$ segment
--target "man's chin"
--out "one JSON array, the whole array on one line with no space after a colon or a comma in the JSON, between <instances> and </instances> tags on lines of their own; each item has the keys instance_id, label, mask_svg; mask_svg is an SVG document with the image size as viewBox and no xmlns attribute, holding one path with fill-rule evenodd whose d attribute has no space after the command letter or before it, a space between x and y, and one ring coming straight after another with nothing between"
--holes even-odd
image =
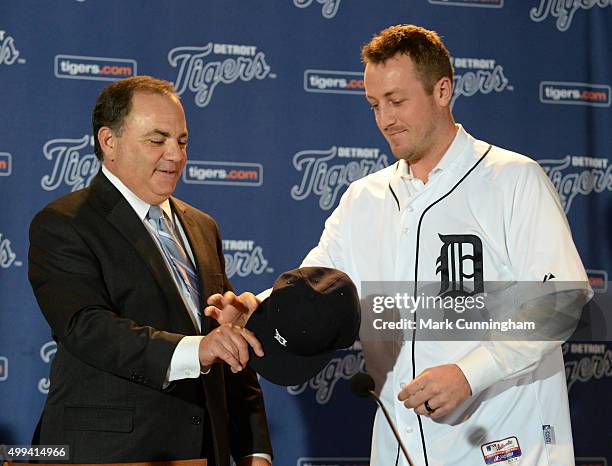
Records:
<instances>
[{"instance_id":1,"label":"man's chin","mask_svg":"<svg viewBox=\"0 0 612 466\"><path fill-rule=\"evenodd\" d=\"M158 199L162 199L164 200L169 198L174 192L176 188L176 183L165 183L167 184L155 186L152 190L152 194Z\"/></svg>"},{"instance_id":2,"label":"man's chin","mask_svg":"<svg viewBox=\"0 0 612 466\"><path fill-rule=\"evenodd\" d=\"M395 149L391 146L391 150L395 158L399 160L404 160L407 162L415 162L421 158L418 154L411 150L403 149L399 148Z\"/></svg>"}]
</instances>

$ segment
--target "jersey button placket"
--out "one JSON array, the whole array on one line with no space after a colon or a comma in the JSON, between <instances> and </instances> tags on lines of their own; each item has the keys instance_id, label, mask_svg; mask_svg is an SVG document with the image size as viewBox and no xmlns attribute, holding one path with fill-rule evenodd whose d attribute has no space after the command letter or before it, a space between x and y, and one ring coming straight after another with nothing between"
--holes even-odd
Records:
<instances>
[{"instance_id":1,"label":"jersey button placket","mask_svg":"<svg viewBox=\"0 0 612 466\"><path fill-rule=\"evenodd\" d=\"M402 235L404 236L408 235L411 231L411 222L413 209L410 205L406 205L401 209L402 225Z\"/></svg>"}]
</instances>

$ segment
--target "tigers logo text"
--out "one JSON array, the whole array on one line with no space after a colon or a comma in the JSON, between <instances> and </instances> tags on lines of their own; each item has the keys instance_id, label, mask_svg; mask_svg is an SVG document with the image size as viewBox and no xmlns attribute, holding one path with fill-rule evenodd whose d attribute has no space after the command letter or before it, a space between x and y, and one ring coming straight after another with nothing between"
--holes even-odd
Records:
<instances>
[{"instance_id":1,"label":"tigers logo text","mask_svg":"<svg viewBox=\"0 0 612 466\"><path fill-rule=\"evenodd\" d=\"M306 391L308 387L315 391L315 399L318 404L327 404L330 400L337 382L341 380L350 380L353 376L359 372L365 372L365 362L362 350L361 342L357 340L352 347L346 349L338 352L336 357L332 358L330 362L315 376L309 381L299 385L287 388L288 393L292 395L298 395Z\"/></svg>"},{"instance_id":2,"label":"tigers logo text","mask_svg":"<svg viewBox=\"0 0 612 466\"><path fill-rule=\"evenodd\" d=\"M43 154L46 159L53 162L52 168L49 174L44 175L41 180L41 187L47 191L53 191L59 188L63 184L71 188L72 192L89 186L93 178L99 170L100 165L99 161L93 152L93 139L90 135L85 135L79 139L73 139L63 138L50 140L43 146ZM82 153L86 150L92 151L88 153Z\"/></svg>"},{"instance_id":3,"label":"tigers logo text","mask_svg":"<svg viewBox=\"0 0 612 466\"><path fill-rule=\"evenodd\" d=\"M352 182L388 166L387 155L381 153L378 148L343 147L333 146L326 150L304 150L297 153L293 156L293 165L296 170L302 173L302 179L299 184L293 186L290 193L292 198L297 201L301 201L312 195L319 196L319 205L322 210L330 210L335 204L341 190L347 187Z\"/></svg>"},{"instance_id":4,"label":"tigers logo text","mask_svg":"<svg viewBox=\"0 0 612 466\"><path fill-rule=\"evenodd\" d=\"M335 17L338 11L340 6L341 0L317 0L318 4L322 4L322 8L321 13L323 17L327 19L331 19ZM311 5L314 0L293 0L294 5L299 8L305 8Z\"/></svg>"},{"instance_id":5,"label":"tigers logo text","mask_svg":"<svg viewBox=\"0 0 612 466\"><path fill-rule=\"evenodd\" d=\"M513 89L504 73L504 68L493 59L452 57L452 62L455 70L453 88L454 88L451 106L455 104L456 100L461 96L470 97L478 93L487 94L494 92L512 91Z\"/></svg>"},{"instance_id":6,"label":"tigers logo text","mask_svg":"<svg viewBox=\"0 0 612 466\"><path fill-rule=\"evenodd\" d=\"M242 240L226 239L222 241L226 266L225 269L227 277L231 278L235 276L244 277L252 275L260 275L264 273L272 273L273 269L268 267L269 261L264 257L262 247L258 245L252 240Z\"/></svg>"},{"instance_id":7,"label":"tigers logo text","mask_svg":"<svg viewBox=\"0 0 612 466\"><path fill-rule=\"evenodd\" d=\"M605 191L612 191L612 165L608 164L608 158L599 158L579 156L571 156L569 155L563 158L555 159L538 160L540 164L551 180L558 193L562 205L566 213L568 213L575 198L579 195L589 195L593 193L601 193Z\"/></svg>"},{"instance_id":8,"label":"tigers logo text","mask_svg":"<svg viewBox=\"0 0 612 466\"><path fill-rule=\"evenodd\" d=\"M15 265L17 267L22 266L22 262L17 260L17 256L12 249L11 241L0 233L0 267L5 269Z\"/></svg>"},{"instance_id":9,"label":"tigers logo text","mask_svg":"<svg viewBox=\"0 0 612 466\"><path fill-rule=\"evenodd\" d=\"M177 76L174 84L178 94L181 95L188 91L193 92L195 104L200 107L206 107L210 102L216 87L220 84L232 84L239 80L245 82L277 77L271 71L271 67L267 64L265 52L257 50L257 46L224 44L210 42L203 46L183 46L174 48L168 52L168 60L171 66L177 69ZM228 56L227 58L212 60L206 59L213 54L221 57Z\"/></svg>"},{"instance_id":10,"label":"tigers logo text","mask_svg":"<svg viewBox=\"0 0 612 466\"><path fill-rule=\"evenodd\" d=\"M557 18L556 26L559 31L564 32L569 29L576 13L580 9L588 10L596 6L603 8L612 5L612 0L539 0L539 6L531 8L529 15L530 19L535 22L542 22L550 16Z\"/></svg>"},{"instance_id":11,"label":"tigers logo text","mask_svg":"<svg viewBox=\"0 0 612 466\"><path fill-rule=\"evenodd\" d=\"M0 65L4 64L7 65L12 65L16 63L21 64L25 63L24 59L20 58L20 52L15 45L15 41L13 37L7 34L5 30L0 30Z\"/></svg>"}]
</instances>

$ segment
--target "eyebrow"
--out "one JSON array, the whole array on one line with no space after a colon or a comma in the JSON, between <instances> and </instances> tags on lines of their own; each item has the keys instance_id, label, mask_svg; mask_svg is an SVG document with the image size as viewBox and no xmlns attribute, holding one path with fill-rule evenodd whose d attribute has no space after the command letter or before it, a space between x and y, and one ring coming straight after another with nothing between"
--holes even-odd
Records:
<instances>
[{"instance_id":1,"label":"eyebrow","mask_svg":"<svg viewBox=\"0 0 612 466\"><path fill-rule=\"evenodd\" d=\"M170 137L170 133L167 132L159 129L155 129L145 134L145 138L146 137L154 135L160 135L167 138ZM184 132L186 133L182 133L178 136L179 140L181 138L188 137L188 133Z\"/></svg>"}]
</instances>

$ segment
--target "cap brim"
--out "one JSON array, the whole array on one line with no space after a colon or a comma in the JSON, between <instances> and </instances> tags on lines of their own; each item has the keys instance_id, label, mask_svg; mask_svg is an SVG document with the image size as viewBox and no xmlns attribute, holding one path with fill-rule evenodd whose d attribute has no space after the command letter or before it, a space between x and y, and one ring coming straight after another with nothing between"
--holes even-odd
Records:
<instances>
[{"instance_id":1,"label":"cap brim","mask_svg":"<svg viewBox=\"0 0 612 466\"><path fill-rule=\"evenodd\" d=\"M300 385L314 377L331 359L335 353L335 350L310 356L304 356L291 353L282 347L274 337L274 329L270 328L267 322L266 315L268 303L268 298L261 303L259 307L250 317L246 325L263 345L264 357L258 357L249 346L249 366L267 380L277 385L286 386Z\"/></svg>"}]
</instances>

